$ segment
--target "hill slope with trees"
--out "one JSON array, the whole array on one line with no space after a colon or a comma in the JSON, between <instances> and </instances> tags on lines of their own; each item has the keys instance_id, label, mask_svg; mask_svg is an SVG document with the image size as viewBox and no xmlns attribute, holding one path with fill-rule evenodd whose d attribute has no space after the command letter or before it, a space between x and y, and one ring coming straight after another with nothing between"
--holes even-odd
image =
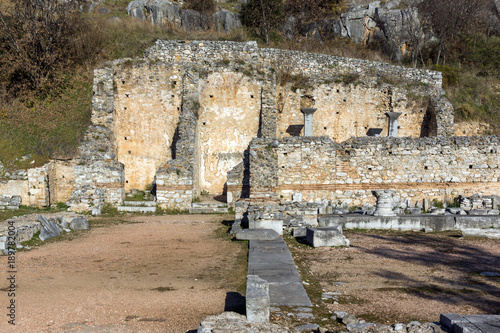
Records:
<instances>
[{"instance_id":1,"label":"hill slope with trees","mask_svg":"<svg viewBox=\"0 0 500 333\"><path fill-rule=\"evenodd\" d=\"M6 170L40 165L52 158L71 158L75 154L80 140L90 122L90 106L92 95L92 72L94 67L105 61L126 57L137 57L157 39L196 39L244 41L256 39L261 46L291 49L388 62L443 71L447 94L456 111L456 122L477 121L489 124L491 134L500 134L500 48L499 0L396 0L371 3L365 0L312 0L307 2L295 0L249 0L244 3L234 0L215 2L211 0L188 0L183 3L172 2L194 17L201 17L218 12L240 15L243 26L236 24L230 29L221 29L209 19L202 28L188 29L168 23L163 19L156 25L129 16L129 1L121 0L86 1L82 0L15 0L0 0L0 162ZM396 17L404 27L398 40L387 22ZM365 18L369 33L360 34L353 22ZM142 0L146 6L168 0Z\"/></svg>"}]
</instances>

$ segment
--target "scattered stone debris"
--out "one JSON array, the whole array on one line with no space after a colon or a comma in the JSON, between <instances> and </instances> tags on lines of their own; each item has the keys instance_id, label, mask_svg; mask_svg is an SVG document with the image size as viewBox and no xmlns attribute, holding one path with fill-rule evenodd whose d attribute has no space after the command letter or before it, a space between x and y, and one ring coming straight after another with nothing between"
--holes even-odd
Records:
<instances>
[{"instance_id":1,"label":"scattered stone debris","mask_svg":"<svg viewBox=\"0 0 500 333\"><path fill-rule=\"evenodd\" d=\"M8 209L11 210L17 210L21 207L22 200L21 196L17 195L13 195L15 196L4 196L0 198L0 210Z\"/></svg>"},{"instance_id":2,"label":"scattered stone debris","mask_svg":"<svg viewBox=\"0 0 500 333\"><path fill-rule=\"evenodd\" d=\"M234 312L225 312L217 316L209 316L202 321L197 331L199 333L232 333L236 332L241 333L292 333L289 329L282 328L278 325L267 323L253 323L248 321L246 317Z\"/></svg>"},{"instance_id":3,"label":"scattered stone debris","mask_svg":"<svg viewBox=\"0 0 500 333\"><path fill-rule=\"evenodd\" d=\"M13 217L0 223L0 250L5 250L9 230L9 226L15 228L15 239L17 248L22 248L21 243L27 241L31 240L36 233L40 232L40 239L43 241L58 236L62 231L69 232L72 230L86 230L90 229L90 224L86 218L73 212L59 212L57 213L49 213L42 215L33 214L22 216Z\"/></svg>"}]
</instances>

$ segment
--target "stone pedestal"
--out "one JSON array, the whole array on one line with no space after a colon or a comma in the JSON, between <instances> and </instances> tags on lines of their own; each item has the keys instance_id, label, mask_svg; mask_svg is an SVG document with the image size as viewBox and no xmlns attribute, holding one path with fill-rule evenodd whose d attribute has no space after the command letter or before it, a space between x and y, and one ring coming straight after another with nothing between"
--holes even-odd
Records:
<instances>
[{"instance_id":1,"label":"stone pedestal","mask_svg":"<svg viewBox=\"0 0 500 333\"><path fill-rule=\"evenodd\" d=\"M342 230L342 225L339 225L327 227L307 228L306 235L306 242L314 247L346 246L349 246L350 244L349 240L343 235Z\"/></svg>"},{"instance_id":2,"label":"stone pedestal","mask_svg":"<svg viewBox=\"0 0 500 333\"><path fill-rule=\"evenodd\" d=\"M314 108L302 108L301 110L304 115L304 136L313 136L313 116L314 112L318 109Z\"/></svg>"},{"instance_id":3,"label":"stone pedestal","mask_svg":"<svg viewBox=\"0 0 500 333\"><path fill-rule=\"evenodd\" d=\"M389 123L388 126L388 136L391 137L398 137L398 119L401 114L400 112L387 112L386 115L388 118Z\"/></svg>"},{"instance_id":4,"label":"stone pedestal","mask_svg":"<svg viewBox=\"0 0 500 333\"><path fill-rule=\"evenodd\" d=\"M395 191L389 190L377 190L379 191L374 191L377 199L376 209L374 213L374 216L396 216L396 214L393 210L392 208L393 204L393 198Z\"/></svg>"}]
</instances>

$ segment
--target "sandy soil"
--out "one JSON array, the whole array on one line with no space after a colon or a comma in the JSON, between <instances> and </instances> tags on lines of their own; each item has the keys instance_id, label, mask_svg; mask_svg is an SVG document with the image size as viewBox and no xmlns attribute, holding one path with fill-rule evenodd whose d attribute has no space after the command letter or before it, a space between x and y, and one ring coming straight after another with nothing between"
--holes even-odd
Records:
<instances>
[{"instance_id":1,"label":"sandy soil","mask_svg":"<svg viewBox=\"0 0 500 333\"><path fill-rule=\"evenodd\" d=\"M310 295L326 310L324 315L339 310L347 312L370 321L384 324L407 323L412 320L427 321L439 321L439 313L482 314L500 314L500 277L482 277L481 272L493 272L500 273L500 241L496 240L459 238L457 233L441 233L427 234L410 232L404 233L378 231L356 232L348 231L344 233L351 242L352 247L336 248L309 248L295 242L290 242L296 263L310 278L311 286L307 288ZM338 304L334 304L335 300L320 301L321 292L341 292Z\"/></svg>"},{"instance_id":2,"label":"sandy soil","mask_svg":"<svg viewBox=\"0 0 500 333\"><path fill-rule=\"evenodd\" d=\"M126 218L129 223L94 229L71 240L52 242L27 252L18 252L16 256L16 327L8 326L6 314L10 298L7 294L7 257L1 257L0 301L2 312L0 323L0 332L184 332L195 329L203 318L211 314L218 314L224 311L226 299L241 281L237 277L245 276L246 260L244 244L227 241L220 237L223 217L214 215L208 216L155 216Z\"/></svg>"}]
</instances>

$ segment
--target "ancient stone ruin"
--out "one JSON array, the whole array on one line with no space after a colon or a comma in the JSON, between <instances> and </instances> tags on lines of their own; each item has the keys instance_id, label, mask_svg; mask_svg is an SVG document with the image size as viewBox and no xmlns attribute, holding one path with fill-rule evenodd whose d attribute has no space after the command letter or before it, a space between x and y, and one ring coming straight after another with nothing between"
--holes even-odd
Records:
<instances>
[{"instance_id":1,"label":"ancient stone ruin","mask_svg":"<svg viewBox=\"0 0 500 333\"><path fill-rule=\"evenodd\" d=\"M444 96L441 73L326 55L273 49L259 49L255 42L158 41L139 59L123 59L110 62L95 70L92 122L79 149L79 157L69 161L54 161L43 167L30 170L0 185L0 194L7 196L20 195L23 204L45 206L65 201L71 210L99 212L103 205L124 206L126 194L134 190L153 190L150 202L139 209L151 211L155 208L189 210L202 192L222 196L228 207L238 208L238 204L262 201L321 203L320 207L333 207L376 205L375 191L392 190L403 211L422 207L426 200L447 201L459 196L469 197L475 194L489 196L498 194L498 137L454 137L453 107ZM135 211L126 207L121 211Z\"/></svg>"}]
</instances>

